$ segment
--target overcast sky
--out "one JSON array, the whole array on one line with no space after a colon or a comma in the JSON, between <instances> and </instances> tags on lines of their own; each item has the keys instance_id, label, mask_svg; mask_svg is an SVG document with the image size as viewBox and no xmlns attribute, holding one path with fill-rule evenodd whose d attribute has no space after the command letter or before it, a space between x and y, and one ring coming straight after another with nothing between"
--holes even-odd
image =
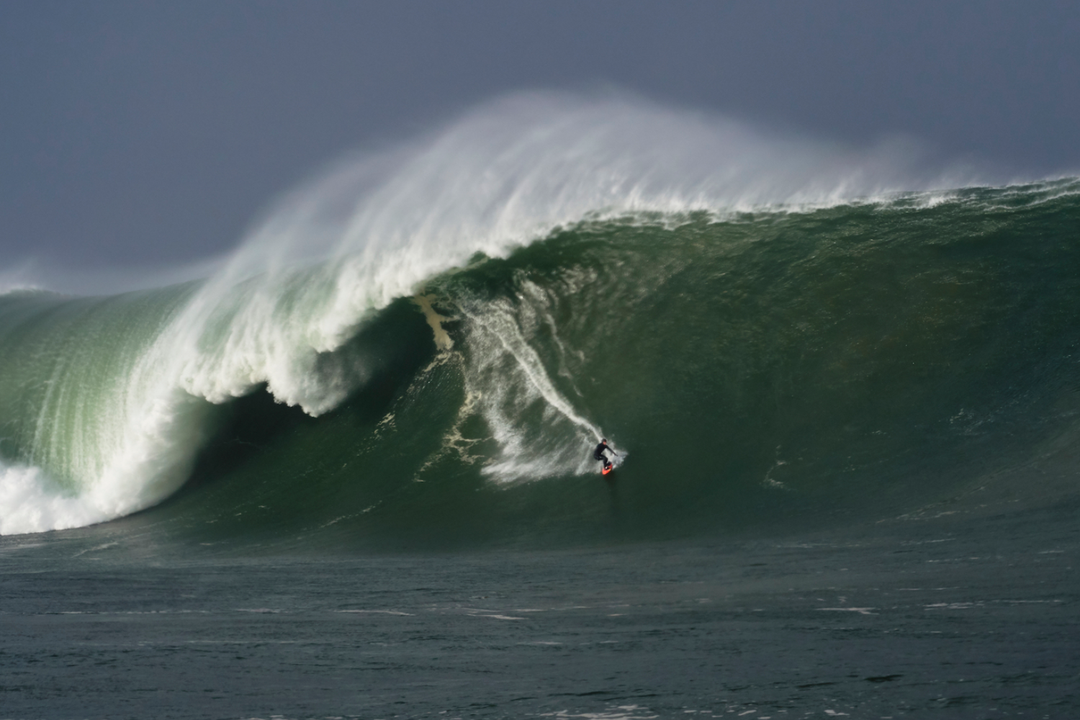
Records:
<instances>
[{"instance_id":1,"label":"overcast sky","mask_svg":"<svg viewBox=\"0 0 1080 720\"><path fill-rule=\"evenodd\" d=\"M312 171L351 148L375 147L418 134L475 105L518 90L565 89L586 93L617 87L667 105L729 115L757 125L860 146L896 133L920 139L942 158L974 157L1023 174L1075 173L1080 167L1080 2L819 1L677 2L590 1L346 2L210 1L156 2L1 0L0 13L0 272L33 257L44 263L86 267L180 264L221 253L236 243L257 212Z\"/></svg>"}]
</instances>

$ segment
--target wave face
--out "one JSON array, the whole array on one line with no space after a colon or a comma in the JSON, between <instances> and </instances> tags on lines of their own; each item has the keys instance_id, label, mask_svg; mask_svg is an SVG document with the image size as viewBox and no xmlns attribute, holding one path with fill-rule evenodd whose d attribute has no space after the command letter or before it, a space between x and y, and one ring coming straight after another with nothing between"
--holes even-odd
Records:
<instances>
[{"instance_id":1,"label":"wave face","mask_svg":"<svg viewBox=\"0 0 1080 720\"><path fill-rule=\"evenodd\" d=\"M281 202L228 264L209 280L109 297L75 298L28 290L0 295L0 534L80 527L160 506L124 521L193 542L239 539L327 544L564 543L710 533L862 517L913 507L1029 456L1052 439L1068 436L1077 422L1080 330L1080 181L1066 179L1022 185L941 190L950 181L920 179L886 147L858 154L763 139L739 126L619 100L593 103L531 95L485 108L420 142L376 157L351 158ZM590 450L602 435L622 454L614 482L601 482Z\"/></svg>"}]
</instances>

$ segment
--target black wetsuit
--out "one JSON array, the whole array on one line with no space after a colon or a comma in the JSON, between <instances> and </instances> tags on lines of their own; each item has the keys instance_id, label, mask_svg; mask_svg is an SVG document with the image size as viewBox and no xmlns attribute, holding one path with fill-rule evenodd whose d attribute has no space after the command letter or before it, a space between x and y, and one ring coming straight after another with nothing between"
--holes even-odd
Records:
<instances>
[{"instance_id":1,"label":"black wetsuit","mask_svg":"<svg viewBox=\"0 0 1080 720\"><path fill-rule=\"evenodd\" d=\"M609 459L605 456L604 451L611 449L610 446L605 443L600 443L594 450L594 459L603 463L605 467L611 464Z\"/></svg>"}]
</instances>

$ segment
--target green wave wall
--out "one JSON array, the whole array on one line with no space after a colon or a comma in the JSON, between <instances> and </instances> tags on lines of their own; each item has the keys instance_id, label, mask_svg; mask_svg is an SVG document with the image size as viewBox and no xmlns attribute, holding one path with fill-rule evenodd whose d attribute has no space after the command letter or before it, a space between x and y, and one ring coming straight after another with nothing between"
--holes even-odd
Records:
<instances>
[{"instance_id":1,"label":"green wave wall","mask_svg":"<svg viewBox=\"0 0 1080 720\"><path fill-rule=\"evenodd\" d=\"M938 196L918 194L797 212L643 214L575 223L498 259L476 254L465 264L429 277L416 291L364 316L338 347L311 354L296 381L343 389L340 400L314 414L276 401L265 382L254 382L237 398L192 396L182 424L186 486L163 504L124 522L188 542L282 543L321 547L561 545L829 524L916 507L1030 455L1038 444L1066 434L1077 423L1080 331L1080 207L1075 180L1026 186L969 189ZM4 443L0 443L6 474L37 468L78 499L82 424L110 414L109 378L123 377L158 326L180 310L195 290L183 287L98 301L22 295L2 298ZM602 481L590 452L600 434L612 441L623 459L611 482ZM315 267L288 279L293 298L331 281L335 275ZM316 306L290 303L283 321ZM448 335L437 345L435 327Z\"/></svg>"}]
</instances>

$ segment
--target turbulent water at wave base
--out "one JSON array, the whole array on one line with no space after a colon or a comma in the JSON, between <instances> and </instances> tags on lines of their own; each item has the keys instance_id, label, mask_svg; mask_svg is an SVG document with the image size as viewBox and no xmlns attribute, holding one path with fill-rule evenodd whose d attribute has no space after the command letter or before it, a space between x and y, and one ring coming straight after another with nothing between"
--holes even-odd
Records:
<instances>
[{"instance_id":1,"label":"turbulent water at wave base","mask_svg":"<svg viewBox=\"0 0 1080 720\"><path fill-rule=\"evenodd\" d=\"M1075 707L1068 613L1075 601L1075 463L1080 439L1080 181L1070 178L997 186L919 180L888 147L856 156L764 140L742 128L637 105L552 104L528 98L484 110L410 148L346 163L281 202L234 257L210 279L113 295L78 297L25 287L0 295L0 534L10 596L5 613L22 628L9 653L11 716L140 716L149 708L182 716L453 714L648 717L676 713L896 716L938 710L960 717L1003 717L1050 702ZM193 643L239 643L257 667L241 681L230 653L203 656L203 697L167 669L148 677L159 706L129 689L105 692L97 654L123 652L102 639L73 660L84 689L64 691L63 672L24 670L42 648L58 649L68 627L43 619L65 611L118 616L151 667L172 667L154 648L187 654ZM969 696L936 692L958 678L923 662L920 638L945 631L957 646L932 645L942 662L1005 666ZM385 670L317 692L267 638L282 637L333 667ZM1017 603L980 611L991 642L935 621L988 603ZM591 450L602 436L619 452L614 479L602 480ZM869 624L887 603L903 609L877 637ZM255 611L304 619L287 626L237 619ZM484 634L457 625L479 617L517 629ZM627 654L604 656L605 674L584 660L623 641ZM611 619L635 614L645 624L620 636ZM990 543L1009 562L973 568ZM982 588L978 597L941 597L945 588ZM732 668L715 659L761 647ZM102 584L93 561L106 561L113 591ZM874 692L906 677L911 682L888 697ZM839 679L830 668L847 653L852 664ZM197 613L151 622L139 614ZM535 614L562 609L549 629ZM848 600L871 584L877 600ZM754 607L757 626L733 617ZM642 653L672 668L661 675Z\"/></svg>"}]
</instances>

